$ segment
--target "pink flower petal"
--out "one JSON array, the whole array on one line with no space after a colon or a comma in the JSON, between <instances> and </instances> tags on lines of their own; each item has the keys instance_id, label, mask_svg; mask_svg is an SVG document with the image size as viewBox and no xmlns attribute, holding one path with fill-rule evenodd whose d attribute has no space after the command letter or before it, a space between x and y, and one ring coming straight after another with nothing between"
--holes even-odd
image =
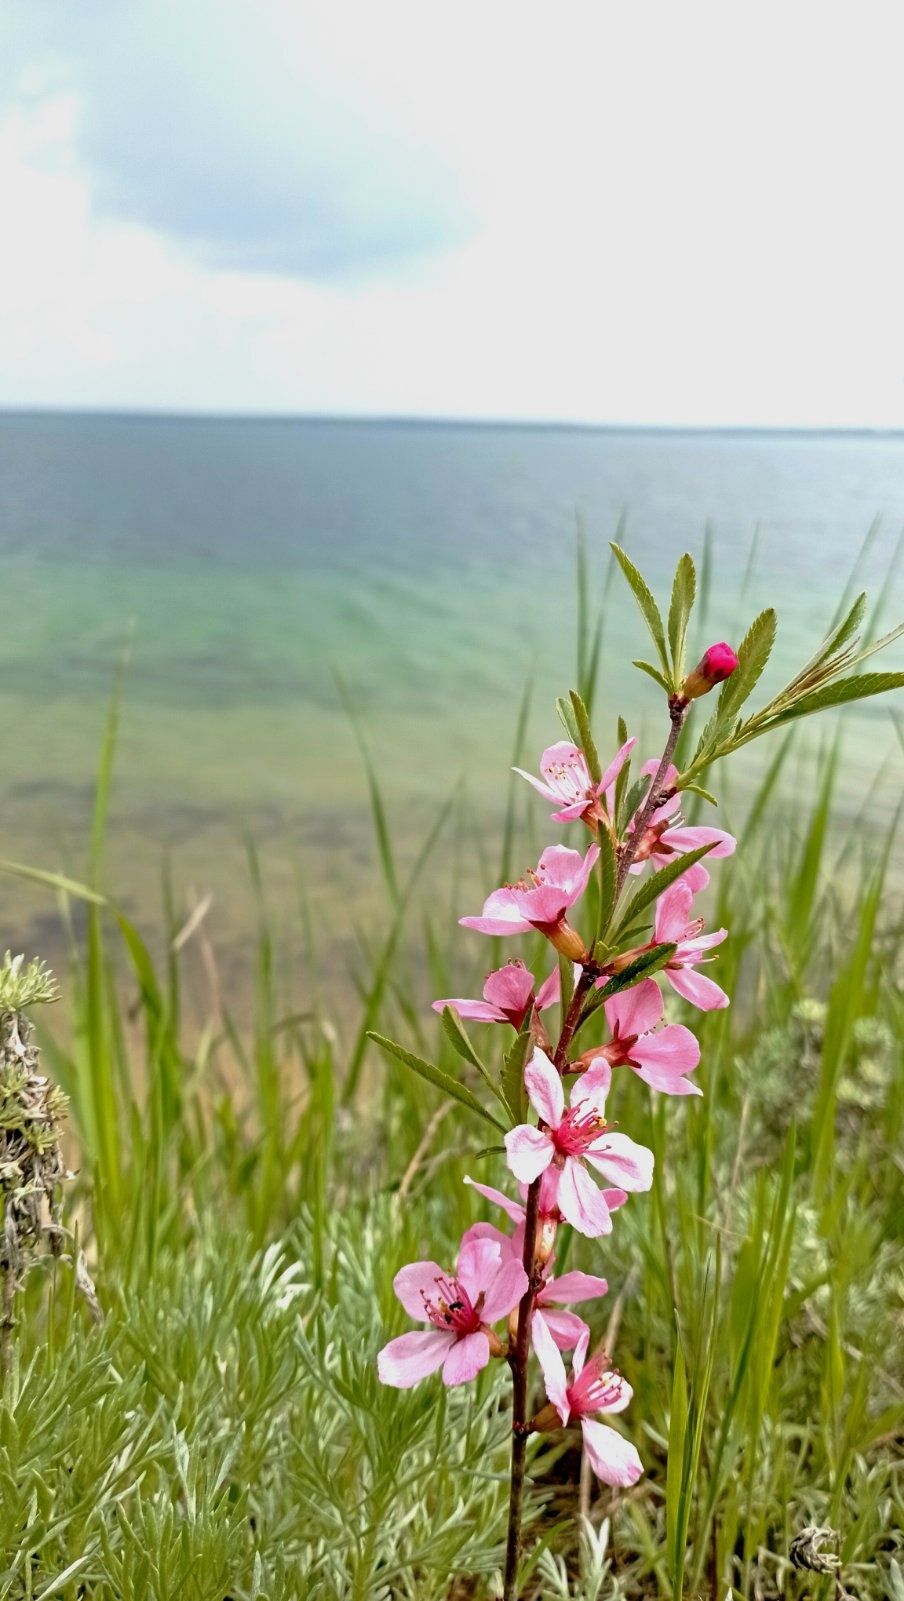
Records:
<instances>
[{"instance_id":1,"label":"pink flower petal","mask_svg":"<svg viewBox=\"0 0 904 1601\"><path fill-rule=\"evenodd\" d=\"M537 1010L541 1012L558 1003L561 998L561 974L557 965L550 976L542 985L537 993L536 1002Z\"/></svg>"},{"instance_id":2,"label":"pink flower petal","mask_svg":"<svg viewBox=\"0 0 904 1601\"><path fill-rule=\"evenodd\" d=\"M707 854L706 860L713 859L722 859L734 853L737 843L736 838L725 831L705 826L678 826L665 830L661 836L661 842L675 851L686 853L710 844L712 848Z\"/></svg>"},{"instance_id":3,"label":"pink flower petal","mask_svg":"<svg viewBox=\"0 0 904 1601\"><path fill-rule=\"evenodd\" d=\"M522 1124L507 1132L504 1136L508 1165L515 1177L528 1185L549 1166L555 1151L552 1142L547 1134L531 1125Z\"/></svg>"},{"instance_id":4,"label":"pink flower petal","mask_svg":"<svg viewBox=\"0 0 904 1601\"><path fill-rule=\"evenodd\" d=\"M604 1177L616 1182L622 1187L632 1192L648 1190L652 1184L654 1159L651 1151L633 1141L629 1136L616 1132L605 1132L585 1151L585 1159Z\"/></svg>"},{"instance_id":5,"label":"pink flower petal","mask_svg":"<svg viewBox=\"0 0 904 1601\"><path fill-rule=\"evenodd\" d=\"M455 1341L445 1360L443 1367L443 1381L446 1386L451 1387L473 1380L488 1363L490 1355L489 1341L485 1332L479 1330Z\"/></svg>"},{"instance_id":6,"label":"pink flower petal","mask_svg":"<svg viewBox=\"0 0 904 1601\"><path fill-rule=\"evenodd\" d=\"M665 976L679 995L701 1010L706 1011L726 1008L729 1004L729 997L715 982L692 967L672 968L665 968Z\"/></svg>"},{"instance_id":7,"label":"pink flower petal","mask_svg":"<svg viewBox=\"0 0 904 1601\"><path fill-rule=\"evenodd\" d=\"M508 887L503 887L493 892L486 900L480 917L467 917L459 919L461 925L486 934L500 936L529 931L530 927L519 911L518 902L518 892Z\"/></svg>"},{"instance_id":8,"label":"pink flower petal","mask_svg":"<svg viewBox=\"0 0 904 1601\"><path fill-rule=\"evenodd\" d=\"M476 1021L501 1022L506 1020L499 1009L483 1001L460 998L435 999L432 1003L432 1009L440 1014L448 1006L457 1012L460 1017Z\"/></svg>"},{"instance_id":9,"label":"pink flower petal","mask_svg":"<svg viewBox=\"0 0 904 1601\"><path fill-rule=\"evenodd\" d=\"M578 1303L605 1295L608 1290L608 1284L606 1279L576 1270L572 1270L558 1277L548 1280L542 1291L542 1298L559 1303Z\"/></svg>"},{"instance_id":10,"label":"pink flower petal","mask_svg":"<svg viewBox=\"0 0 904 1601\"><path fill-rule=\"evenodd\" d=\"M682 1025L670 1024L659 1031L639 1038L631 1050L631 1059L643 1067L651 1067L677 1075L691 1073L698 1066L700 1058L699 1042L690 1030Z\"/></svg>"},{"instance_id":11,"label":"pink flower petal","mask_svg":"<svg viewBox=\"0 0 904 1601\"><path fill-rule=\"evenodd\" d=\"M560 797L550 786L534 775L518 767L513 767L513 771L527 780L544 799L557 803Z\"/></svg>"},{"instance_id":12,"label":"pink flower petal","mask_svg":"<svg viewBox=\"0 0 904 1601\"><path fill-rule=\"evenodd\" d=\"M497 1273L502 1259L502 1253L499 1245L494 1239L482 1238L462 1240L459 1250L456 1269L456 1277L472 1302L476 1302L479 1295L487 1290Z\"/></svg>"},{"instance_id":13,"label":"pink flower petal","mask_svg":"<svg viewBox=\"0 0 904 1601\"><path fill-rule=\"evenodd\" d=\"M558 822L565 823L578 820L592 803L587 797L563 807L551 814L551 819Z\"/></svg>"},{"instance_id":14,"label":"pink flower petal","mask_svg":"<svg viewBox=\"0 0 904 1601\"><path fill-rule=\"evenodd\" d=\"M407 1389L434 1372L444 1363L455 1339L454 1335L440 1330L431 1329L406 1333L389 1342L378 1354L378 1372L381 1382L394 1388Z\"/></svg>"},{"instance_id":15,"label":"pink flower petal","mask_svg":"<svg viewBox=\"0 0 904 1601\"><path fill-rule=\"evenodd\" d=\"M623 1038L645 1034L656 1028L663 1014L663 1003L658 984L652 979L645 979L603 1003L607 1022L613 1035L617 1033Z\"/></svg>"},{"instance_id":16,"label":"pink flower petal","mask_svg":"<svg viewBox=\"0 0 904 1601\"><path fill-rule=\"evenodd\" d=\"M610 1233L612 1226L608 1208L601 1193L581 1164L573 1158L567 1157L561 1173L558 1194L558 1206L565 1220L580 1233L592 1238Z\"/></svg>"},{"instance_id":17,"label":"pink flower petal","mask_svg":"<svg viewBox=\"0 0 904 1601\"><path fill-rule=\"evenodd\" d=\"M483 988L484 1000L499 1013L510 1013L522 1014L527 1011L532 999L534 982L532 973L521 963L508 963L488 976Z\"/></svg>"},{"instance_id":18,"label":"pink flower petal","mask_svg":"<svg viewBox=\"0 0 904 1601\"><path fill-rule=\"evenodd\" d=\"M616 755L602 774L598 789L598 793L605 793L616 781L624 765L637 743L636 737L630 737L626 743L622 745Z\"/></svg>"},{"instance_id":19,"label":"pink flower petal","mask_svg":"<svg viewBox=\"0 0 904 1601\"><path fill-rule=\"evenodd\" d=\"M541 1049L537 1048L524 1071L524 1081L532 1105L538 1116L554 1130L561 1124L565 1104L563 1084L560 1074L548 1057Z\"/></svg>"},{"instance_id":20,"label":"pink flower petal","mask_svg":"<svg viewBox=\"0 0 904 1601\"><path fill-rule=\"evenodd\" d=\"M502 1257L512 1255L513 1236L508 1235L491 1223L483 1221L479 1221L468 1228L463 1235L461 1242L462 1247L474 1241L485 1240L493 1242L498 1249Z\"/></svg>"},{"instance_id":21,"label":"pink flower petal","mask_svg":"<svg viewBox=\"0 0 904 1601\"><path fill-rule=\"evenodd\" d=\"M584 1100L602 1109L611 1087L612 1075L612 1066L604 1056L592 1058L588 1067L573 1086L571 1098L572 1105L576 1105L579 1100ZM575 1094L580 1085L580 1095Z\"/></svg>"},{"instance_id":22,"label":"pink flower petal","mask_svg":"<svg viewBox=\"0 0 904 1601\"><path fill-rule=\"evenodd\" d=\"M654 929L654 938L657 943L677 943L687 931L691 916L693 897L690 887L684 880L678 879L657 899Z\"/></svg>"},{"instance_id":23,"label":"pink flower petal","mask_svg":"<svg viewBox=\"0 0 904 1601\"><path fill-rule=\"evenodd\" d=\"M546 1305L541 1298L536 1305L542 1306L542 1318L559 1351L573 1349L587 1327L577 1314L552 1308ZM535 1311L534 1320L535 1325L537 1315Z\"/></svg>"},{"instance_id":24,"label":"pink flower petal","mask_svg":"<svg viewBox=\"0 0 904 1601\"><path fill-rule=\"evenodd\" d=\"M572 1359L573 1382L577 1381L580 1377L586 1362L591 1330L587 1328L576 1346Z\"/></svg>"},{"instance_id":25,"label":"pink flower petal","mask_svg":"<svg viewBox=\"0 0 904 1601\"><path fill-rule=\"evenodd\" d=\"M528 1279L521 1262L511 1258L504 1261L487 1289L481 1315L486 1323L491 1324L508 1315L524 1296L528 1288Z\"/></svg>"},{"instance_id":26,"label":"pink flower petal","mask_svg":"<svg viewBox=\"0 0 904 1601\"><path fill-rule=\"evenodd\" d=\"M499 1205L515 1223L523 1223L525 1216L525 1207L509 1197L499 1190L476 1181L466 1175L463 1182L472 1187L482 1196L494 1204Z\"/></svg>"},{"instance_id":27,"label":"pink flower petal","mask_svg":"<svg viewBox=\"0 0 904 1601\"><path fill-rule=\"evenodd\" d=\"M532 1343L543 1373L547 1396L558 1412L563 1424L567 1424L570 1416L567 1376L563 1360L541 1311L534 1310L531 1329Z\"/></svg>"},{"instance_id":28,"label":"pink flower petal","mask_svg":"<svg viewBox=\"0 0 904 1601\"><path fill-rule=\"evenodd\" d=\"M435 1297L437 1282L447 1276L445 1270L433 1261L420 1261L402 1267L393 1280L394 1291L405 1310L413 1318L423 1322L428 1321L423 1299Z\"/></svg>"},{"instance_id":29,"label":"pink flower petal","mask_svg":"<svg viewBox=\"0 0 904 1601\"><path fill-rule=\"evenodd\" d=\"M586 1454L593 1470L604 1483L612 1486L627 1487L636 1483L643 1473L643 1466L635 1447L610 1427L590 1418L581 1418L581 1424Z\"/></svg>"}]
</instances>

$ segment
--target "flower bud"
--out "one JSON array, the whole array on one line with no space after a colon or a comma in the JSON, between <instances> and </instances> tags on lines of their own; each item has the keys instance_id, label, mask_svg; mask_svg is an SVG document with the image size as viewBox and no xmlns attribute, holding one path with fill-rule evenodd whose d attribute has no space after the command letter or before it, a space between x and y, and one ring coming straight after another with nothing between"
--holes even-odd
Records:
<instances>
[{"instance_id":1,"label":"flower bud","mask_svg":"<svg viewBox=\"0 0 904 1601\"><path fill-rule=\"evenodd\" d=\"M726 642L719 642L709 647L696 667L686 678L681 691L683 699L687 701L697 698L707 693L719 683L728 678L738 668L738 659L732 648Z\"/></svg>"}]
</instances>

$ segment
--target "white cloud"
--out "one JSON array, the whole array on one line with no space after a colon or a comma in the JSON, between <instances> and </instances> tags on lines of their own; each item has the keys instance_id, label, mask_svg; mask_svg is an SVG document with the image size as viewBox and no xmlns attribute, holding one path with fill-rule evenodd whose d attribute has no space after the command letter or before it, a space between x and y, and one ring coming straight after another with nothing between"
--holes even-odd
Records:
<instances>
[{"instance_id":1,"label":"white cloud","mask_svg":"<svg viewBox=\"0 0 904 1601\"><path fill-rule=\"evenodd\" d=\"M902 225L899 206L898 17L880 4L834 15L825 8L709 5L519 7L339 6L222 0L219 31L207 6L141 0L112 14L102 2L88 8L93 25L60 41L23 28L0 135L5 244L0 263L0 401L5 404L119 405L250 410L334 410L634 421L904 426L904 327L899 308ZM339 183L346 262L335 273L274 270L266 216L248 200L255 172L278 203L283 166L301 182ZM233 216L199 204L209 231L195 231L186 195L209 177L221 198L241 144L248 146ZM173 140L162 140L170 200L148 189L155 120L168 116L195 143L180 174ZM296 86L314 150L296 162L288 107ZM417 217L391 216L394 195L417 205L432 172L441 175L422 228ZM113 69L140 42L140 91ZM113 162L112 144L135 128L133 160ZM177 95L195 79L205 86L191 115ZM389 255L379 242L389 216L395 233ZM104 71L90 53L107 38ZM26 15L48 25L41 0ZM241 99L230 96L244 58Z\"/></svg>"}]
</instances>

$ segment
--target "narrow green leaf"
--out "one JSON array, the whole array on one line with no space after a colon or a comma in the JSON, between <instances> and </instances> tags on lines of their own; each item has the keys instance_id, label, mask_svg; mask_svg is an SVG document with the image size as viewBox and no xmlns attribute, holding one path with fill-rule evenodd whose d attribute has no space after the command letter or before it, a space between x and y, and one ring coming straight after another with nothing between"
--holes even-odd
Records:
<instances>
[{"instance_id":1,"label":"narrow green leaf","mask_svg":"<svg viewBox=\"0 0 904 1601\"><path fill-rule=\"evenodd\" d=\"M500 1123L468 1088L437 1067L376 1032L368 1031L368 1038L384 1051L451 1098L456 1100L489 1123L504 1131L504 1125Z\"/></svg>"},{"instance_id":2,"label":"narrow green leaf","mask_svg":"<svg viewBox=\"0 0 904 1601\"><path fill-rule=\"evenodd\" d=\"M688 623L696 595L696 572L693 560L689 553L685 553L679 558L674 576L668 622L668 634L672 660L674 683L680 683L685 676L685 648Z\"/></svg>"},{"instance_id":3,"label":"narrow green leaf","mask_svg":"<svg viewBox=\"0 0 904 1601\"><path fill-rule=\"evenodd\" d=\"M527 1100L523 1077L525 1064L533 1041L532 1030L528 1024L518 1035L504 1058L501 1080L503 1098L514 1123L524 1122L527 1112Z\"/></svg>"},{"instance_id":4,"label":"narrow green leaf","mask_svg":"<svg viewBox=\"0 0 904 1601\"><path fill-rule=\"evenodd\" d=\"M697 794L713 806L718 806L718 801L710 792L696 782L681 786L682 792Z\"/></svg>"},{"instance_id":5,"label":"narrow green leaf","mask_svg":"<svg viewBox=\"0 0 904 1601\"><path fill-rule=\"evenodd\" d=\"M668 963L677 948L674 943L653 945L634 960L620 973L611 978L597 993L593 1000L597 1005L659 971Z\"/></svg>"},{"instance_id":6,"label":"narrow green leaf","mask_svg":"<svg viewBox=\"0 0 904 1601\"><path fill-rule=\"evenodd\" d=\"M715 841L678 856L645 879L632 899L626 906L615 933L616 938L620 931L634 921L640 913L654 901L692 866L699 861L713 849Z\"/></svg>"},{"instance_id":7,"label":"narrow green leaf","mask_svg":"<svg viewBox=\"0 0 904 1601\"><path fill-rule=\"evenodd\" d=\"M767 663L776 637L777 619L774 609L768 608L755 617L738 649L738 668L723 684L718 703L718 718L727 724L739 711L757 684Z\"/></svg>"},{"instance_id":8,"label":"narrow green leaf","mask_svg":"<svg viewBox=\"0 0 904 1601\"><path fill-rule=\"evenodd\" d=\"M470 1040L457 1014L452 1007L445 1006L441 1015L441 1021L444 1032L455 1050L461 1057L477 1069L495 1097L504 1103L503 1091L498 1080L484 1062Z\"/></svg>"},{"instance_id":9,"label":"narrow green leaf","mask_svg":"<svg viewBox=\"0 0 904 1601\"><path fill-rule=\"evenodd\" d=\"M647 774L640 776L630 787L627 793L618 798L618 809L616 815L616 830L619 835L623 834L625 828L642 803L648 791L653 775Z\"/></svg>"},{"instance_id":10,"label":"narrow green leaf","mask_svg":"<svg viewBox=\"0 0 904 1601\"><path fill-rule=\"evenodd\" d=\"M804 696L769 721L767 726L771 728L831 707L848 703L899 688L904 687L904 672L885 672L859 675L838 680L823 686L810 694Z\"/></svg>"},{"instance_id":11,"label":"narrow green leaf","mask_svg":"<svg viewBox=\"0 0 904 1601\"><path fill-rule=\"evenodd\" d=\"M599 757L592 735L589 718L586 707L579 693L572 689L569 697L573 708L575 724L578 730L579 738L577 742L584 754L591 778L595 784L599 783L602 773Z\"/></svg>"},{"instance_id":12,"label":"narrow green leaf","mask_svg":"<svg viewBox=\"0 0 904 1601\"><path fill-rule=\"evenodd\" d=\"M617 876L617 862L614 843L608 827L600 826L597 837L600 850L597 867L599 883L599 901L596 940L601 941L606 934L613 913Z\"/></svg>"},{"instance_id":13,"label":"narrow green leaf","mask_svg":"<svg viewBox=\"0 0 904 1601\"><path fill-rule=\"evenodd\" d=\"M657 651L664 674L668 678L670 674L670 667L662 618L655 600L644 578L626 553L617 545L613 543L611 548L631 588Z\"/></svg>"},{"instance_id":14,"label":"narrow green leaf","mask_svg":"<svg viewBox=\"0 0 904 1601\"><path fill-rule=\"evenodd\" d=\"M681 1528L680 1507L685 1465L685 1443L688 1419L688 1403L685 1364L682 1345L678 1340L672 1382L666 1484L666 1515L668 1566L673 1579L673 1594L681 1595L681 1573L684 1555Z\"/></svg>"},{"instance_id":15,"label":"narrow green leaf","mask_svg":"<svg viewBox=\"0 0 904 1601\"><path fill-rule=\"evenodd\" d=\"M556 701L556 709L565 731L572 743L580 746L580 736L571 702L560 696Z\"/></svg>"},{"instance_id":16,"label":"narrow green leaf","mask_svg":"<svg viewBox=\"0 0 904 1601\"><path fill-rule=\"evenodd\" d=\"M643 671L657 683L666 693L671 694L671 686L668 681L660 670L651 664L641 659L635 659L632 663L635 667Z\"/></svg>"}]
</instances>

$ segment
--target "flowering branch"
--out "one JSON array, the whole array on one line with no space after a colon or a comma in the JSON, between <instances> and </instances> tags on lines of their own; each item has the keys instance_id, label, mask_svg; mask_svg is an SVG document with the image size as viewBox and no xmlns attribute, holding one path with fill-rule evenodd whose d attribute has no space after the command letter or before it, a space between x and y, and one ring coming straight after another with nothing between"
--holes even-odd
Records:
<instances>
[{"instance_id":1,"label":"flowering branch","mask_svg":"<svg viewBox=\"0 0 904 1601\"><path fill-rule=\"evenodd\" d=\"M607 768L601 766L584 704L577 692L557 704L569 738L544 750L537 775L522 774L553 807L554 822L583 824L591 838L584 853L558 844L544 849L535 868L489 894L479 915L460 918L462 926L494 938L537 932L575 968L575 984L553 1049L541 1015L562 998L559 966L541 982L520 959L489 974L480 999L449 998L433 1002L452 1046L482 1077L497 1104L492 1113L468 1085L382 1036L371 1035L391 1056L502 1132L507 1165L520 1190L520 1199L467 1179L485 1198L502 1208L514 1229L478 1222L463 1235L453 1273L428 1260L401 1268L393 1284L405 1312L427 1327L392 1338L378 1354L381 1381L405 1389L441 1369L446 1386L471 1381L493 1359L504 1359L512 1374L512 1451L503 1601L516 1601L528 1436L580 1423L586 1460L605 1484L628 1489L644 1471L634 1444L600 1418L625 1410L633 1392L602 1351L590 1354L590 1328L569 1306L606 1294L606 1279L579 1271L553 1274L558 1229L568 1226L592 1241L609 1235L614 1211L653 1185L653 1153L607 1122L605 1108L614 1070L628 1068L654 1092L683 1098L703 1093L692 1077L700 1061L700 1042L684 1024L665 1021L663 984L700 1012L726 1007L730 996L702 969L727 935L725 928L706 932L693 900L710 883L708 863L732 855L737 842L722 829L685 824L679 796L701 769L774 725L841 700L904 684L904 673L832 680L872 654L849 642L861 611L856 606L787 689L743 724L737 714L762 673L774 635L774 615L756 619L736 654L724 641L709 647L690 673L684 664L688 624L697 588L694 563L683 555L676 571L666 627L643 576L616 546L615 551L650 633L659 663L636 663L665 692L670 728L661 756L645 764L633 786L628 782L635 740L626 737ZM721 683L719 702L683 775L673 764L692 703ZM515 1030L515 1041L496 1071L472 1045L461 1019ZM587 940L574 914L592 883L597 889L596 934ZM532 1417L529 1409L531 1350L538 1359L548 1400ZM607 1036L576 1056L576 1033L602 1014ZM622 908L627 880L646 872L646 879ZM562 1353L572 1352L570 1379Z\"/></svg>"}]
</instances>

